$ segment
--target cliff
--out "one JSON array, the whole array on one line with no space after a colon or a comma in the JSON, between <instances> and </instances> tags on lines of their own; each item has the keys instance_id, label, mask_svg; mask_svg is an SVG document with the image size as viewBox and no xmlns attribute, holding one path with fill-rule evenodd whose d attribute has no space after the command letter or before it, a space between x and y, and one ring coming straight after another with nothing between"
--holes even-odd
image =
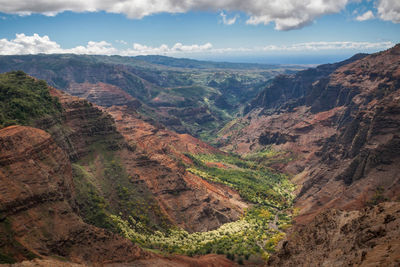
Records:
<instances>
[{"instance_id":1,"label":"cliff","mask_svg":"<svg viewBox=\"0 0 400 267\"><path fill-rule=\"evenodd\" d=\"M192 259L185 257L165 258L144 252L129 241L110 232L119 233L120 228L112 216L117 216L124 220L136 220L142 224L141 230L150 233L157 230L164 231L175 225L190 231L215 229L223 223L239 218L245 205L234 191L229 199L221 189L204 182L197 176L187 174L181 162L184 152L219 152L211 147L192 137L164 130L160 140L157 128L139 119L124 127L133 127L139 131L130 133L125 130L124 135L117 131L125 129L121 125L117 128L113 118L106 112L87 101L67 94L52 88L42 88L42 83L19 72L3 75L19 81L13 84L23 87L27 85L27 95L31 94L32 86L41 86L37 94L46 95L45 104L56 107L57 112L32 117L23 122L42 129L20 126L11 126L0 130L2 134L1 145L1 216L4 239L0 244L2 262L11 262L38 257L62 257L70 261L81 263L128 261L151 257L160 267L168 261L179 262L184 266L214 262L225 265L228 261L221 256ZM174 138L176 144L186 142L195 149L181 150L173 155L158 150ZM6 120L12 122L17 114L2 110L3 114L11 114ZM148 140L144 143L139 137L148 133ZM14 100L14 93L7 96ZM128 109L135 109L130 105L124 107ZM157 159L160 154L164 160ZM146 145L141 147L136 142Z\"/></svg>"},{"instance_id":2,"label":"cliff","mask_svg":"<svg viewBox=\"0 0 400 267\"><path fill-rule=\"evenodd\" d=\"M221 152L199 140L186 134L178 134L170 131L161 126L155 126L141 119L139 114L124 105L123 107L112 107L106 110L114 118L118 130L124 137L127 143L135 148L128 151L121 151L121 158L128 174L145 183L157 200L159 204L173 222L189 231L206 231L214 229L226 222L237 220L247 206L236 192L224 186L210 183L187 171L184 164L191 164L191 160L184 154L213 154Z\"/></svg>"},{"instance_id":3,"label":"cliff","mask_svg":"<svg viewBox=\"0 0 400 267\"><path fill-rule=\"evenodd\" d=\"M341 266L345 265L356 266L397 266L400 262L399 226L400 222L399 214L400 212L400 204L397 202L386 202L373 207L368 207L364 209L355 211L343 211L332 209L324 212L318 215L306 226L295 226L290 230L288 241L283 242L281 248L277 254L270 258L268 266Z\"/></svg>"},{"instance_id":4,"label":"cliff","mask_svg":"<svg viewBox=\"0 0 400 267\"><path fill-rule=\"evenodd\" d=\"M74 188L71 165L65 152L59 148L48 133L38 129L20 126L11 126L0 130L0 145L1 149L0 166L0 178L1 236L1 256L12 262L16 260L31 259L37 257L62 257L77 262L86 263L84 262L100 263L112 261L123 261L144 258L147 254L128 241L107 231L85 224L82 220L74 211Z\"/></svg>"},{"instance_id":5,"label":"cliff","mask_svg":"<svg viewBox=\"0 0 400 267\"><path fill-rule=\"evenodd\" d=\"M288 237L287 244L278 254L282 261L271 261L272 265L315 265L365 264L369 262L364 254L362 245L357 245L352 248L343 247L340 242L353 244L348 234L340 230L336 236L331 236L338 228L326 230L327 237L319 238L321 227L328 227L332 224L340 224L334 216L321 222L322 214L331 214L326 210L337 209L346 214L389 201L399 201L400 131L400 44L391 49L378 53L351 59L344 64L334 65L335 68L326 73L321 72L321 67L299 73L293 76L279 77L255 99L247 115L221 132L222 137L220 141L225 150L232 150L248 156L265 151L273 151L277 156L277 160L271 163L271 167L285 171L293 176L292 181L298 185L295 205L301 212L295 219L297 225L293 229L293 235ZM369 224L385 228L384 219L367 211L358 216L368 216ZM375 243L378 248L370 250L376 259L386 254L381 249L385 239L378 239ZM315 256L315 263L308 262L302 254ZM295 249L302 241L308 244L304 250ZM391 204L394 212L393 216L397 220L396 204ZM392 247L397 247L399 242L392 240ZM390 252L387 261L394 262ZM340 253L348 256L337 258ZM301 232L301 237L296 237L297 232ZM368 231L363 228L356 231ZM386 204L382 204L385 211Z\"/></svg>"},{"instance_id":6,"label":"cliff","mask_svg":"<svg viewBox=\"0 0 400 267\"><path fill-rule=\"evenodd\" d=\"M194 64L172 58L164 58L162 63L152 60L148 57L141 58L129 57L62 54L0 56L0 72L16 70L21 70L34 77L45 80L49 85L75 96L81 97L97 105L108 107L114 105L127 105L139 109L140 113L156 119L171 130L210 140L214 133L238 113L242 105L254 97L270 78L280 73L288 72L303 68L296 66L282 66L246 64L215 63L198 61Z\"/></svg>"},{"instance_id":7,"label":"cliff","mask_svg":"<svg viewBox=\"0 0 400 267\"><path fill-rule=\"evenodd\" d=\"M376 191L383 190L383 198L394 199L399 189L397 185L399 178L396 174L398 170L399 133L400 127L398 114L400 109L399 98L400 45L391 49L372 55L353 58L343 64L331 65L336 67L321 78L321 68L327 68L323 65L315 70L300 72L294 76L284 78L287 82L276 88L283 78L278 78L252 102L258 104L243 118L222 133L224 137L220 142L230 141L225 146L225 150L234 150L243 154L249 154L269 147L291 156L292 161L279 163L272 166L295 175L294 181L301 186L297 199L297 205L302 208L304 214L311 212L316 213L327 207L360 207L370 200ZM269 102L261 101L274 87L280 100L274 100L275 110ZM317 73L308 79L313 81L300 90L299 80L304 80L305 73ZM243 126L229 134L229 129L234 129L239 123ZM288 96L287 91L297 92Z\"/></svg>"},{"instance_id":8,"label":"cliff","mask_svg":"<svg viewBox=\"0 0 400 267\"><path fill-rule=\"evenodd\" d=\"M202 257L192 258L181 256L164 257L144 251L130 241L108 231L85 223L77 214L76 197L76 189L74 185L71 165L65 152L57 146L49 134L39 129L22 126L11 126L0 130L0 147L2 148L0 158L0 258L3 263L12 263L17 261L37 259L33 261L12 265L15 266L129 266L232 266L233 263L221 256L213 255Z\"/></svg>"}]
</instances>

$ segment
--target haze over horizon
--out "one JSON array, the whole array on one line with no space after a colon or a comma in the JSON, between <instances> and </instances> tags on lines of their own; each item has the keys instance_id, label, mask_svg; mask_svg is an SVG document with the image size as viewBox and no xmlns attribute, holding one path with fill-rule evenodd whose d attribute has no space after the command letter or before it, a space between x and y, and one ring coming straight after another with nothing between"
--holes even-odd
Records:
<instances>
[{"instance_id":1,"label":"haze over horizon","mask_svg":"<svg viewBox=\"0 0 400 267\"><path fill-rule=\"evenodd\" d=\"M0 266L82 266L202 267L361 266L400 266L400 0L0 0Z\"/></svg>"},{"instance_id":2,"label":"haze over horizon","mask_svg":"<svg viewBox=\"0 0 400 267\"><path fill-rule=\"evenodd\" d=\"M371 53L390 48L400 41L400 2L395 0L355 1L346 0L334 1L305 0L301 1L288 0L282 1L248 1L244 4L239 1L228 0L220 1L142 1L138 0L109 2L100 0L88 2L43 0L35 2L24 0L13 3L4 0L0 0L0 55L9 55L48 53L65 53L132 56L141 55L161 55L206 60L240 62L296 64L316 64L339 61L358 53Z\"/></svg>"}]
</instances>

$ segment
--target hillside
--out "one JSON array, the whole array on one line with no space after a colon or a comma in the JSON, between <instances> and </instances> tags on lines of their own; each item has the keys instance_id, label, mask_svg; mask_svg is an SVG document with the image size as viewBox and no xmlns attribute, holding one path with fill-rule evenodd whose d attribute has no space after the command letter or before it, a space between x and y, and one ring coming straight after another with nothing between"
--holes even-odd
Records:
<instances>
[{"instance_id":1,"label":"hillside","mask_svg":"<svg viewBox=\"0 0 400 267\"><path fill-rule=\"evenodd\" d=\"M1 194L0 251L0 263L14 263L18 261L36 259L30 263L41 266L84 266L116 264L123 262L143 266L232 266L232 262L221 256L211 255L204 257L191 258L182 256L165 257L143 250L128 240L107 230L83 222L81 217L82 211L80 189L67 155L63 150L59 148L48 133L35 128L19 126L11 126L0 130L0 142L2 149L0 161ZM21 264L31 264L25 261ZM74 265L68 261L80 264Z\"/></svg>"},{"instance_id":2,"label":"hillside","mask_svg":"<svg viewBox=\"0 0 400 267\"><path fill-rule=\"evenodd\" d=\"M162 66L179 68L200 69L228 69L247 70L251 69L256 70L265 70L276 69L280 67L285 68L293 68L293 66L281 66L270 64L263 64L241 63L220 62L208 61L204 61L196 60L185 58L177 58L155 55L150 55L148 56L138 56L134 57L134 58L145 62Z\"/></svg>"},{"instance_id":3,"label":"hillside","mask_svg":"<svg viewBox=\"0 0 400 267\"><path fill-rule=\"evenodd\" d=\"M399 204L399 160L400 104L399 100L400 76L400 46L368 56L363 55L346 62L337 64L326 73L320 71L333 65L324 66L300 72L295 75L278 77L253 100L245 117L236 121L221 131L220 142L226 150L238 152L245 156L256 153L265 154L275 151L275 160L268 159L268 164L273 167L295 175L292 180L298 187L294 206L300 209L300 214L296 218L297 226L293 228L293 232L304 231L300 238L307 239L317 235L321 227L342 223L330 218L323 221L323 226L318 226L322 215L317 215L326 210L337 209L350 211L372 206L388 201L397 202L391 204L396 214ZM385 247L381 240L368 247L358 245L349 250L343 250L347 258L345 262L359 262L361 253L375 253L375 257L380 257L374 248L376 244ZM282 264L289 266L299 263L299 255L291 249L300 240L294 237L289 239L282 251ZM321 255L339 249L339 245L327 244L332 241L328 237L324 240L316 241L316 245L305 248L302 253L308 254L319 248ZM387 228L385 223L373 214L366 211L371 224L386 229L389 236L396 228ZM330 258L319 256L313 259L315 265L326 264L330 260L337 262L335 254L329 254ZM398 252L398 245L392 246L388 244L388 251L391 247ZM294 254L286 254L285 249L291 250ZM300 225L311 223L316 226L304 226ZM358 253L352 254L354 250Z\"/></svg>"},{"instance_id":4,"label":"hillside","mask_svg":"<svg viewBox=\"0 0 400 267\"><path fill-rule=\"evenodd\" d=\"M251 72L232 73L230 69L198 70L209 63L159 57L147 57L148 62L136 58L46 55L0 58L31 69L53 78L62 74L70 81L61 91L20 71L0 74L0 193L0 263L11 263L34 259L39 265L64 260L69 263L113 265L124 261L130 266L233 266L237 263L252 266L333 266L337 265L394 266L399 262L400 160L400 45L391 49L371 55L359 54L345 61L278 76L269 81L265 80L257 85L257 95L244 106L244 114L232 120L219 130L210 122L215 114L202 104L210 100L216 92L220 96L245 94L245 76ZM193 77L213 77L214 81L208 86L195 83L169 87L158 86L141 77L147 67L150 74L175 71ZM178 121L192 131L209 127L215 129L217 149L184 131L174 132L170 126ZM100 77L109 79L115 75L120 83L129 81L127 74L146 85L144 91L129 91ZM56 71L44 66L56 62L60 68ZM224 106L230 104L221 100L212 103ZM78 75L85 78L76 82Z\"/></svg>"},{"instance_id":5,"label":"hillside","mask_svg":"<svg viewBox=\"0 0 400 267\"><path fill-rule=\"evenodd\" d=\"M10 126L0 131L1 156L0 160L1 178L1 220L0 224L1 240L1 263L8 263L41 257L42 255L72 258L79 262L102 262L111 260L116 257L126 260L133 260L146 257L146 253L120 237L104 230L84 223L73 210L78 208L74 205L74 186L71 167L66 153L57 146L48 133L34 128L18 126ZM95 246L91 246L91 242L95 242Z\"/></svg>"},{"instance_id":6,"label":"hillside","mask_svg":"<svg viewBox=\"0 0 400 267\"><path fill-rule=\"evenodd\" d=\"M45 105L51 113L26 113L26 121L18 120L20 112L8 112L12 106L3 106L2 115L8 114L7 123L0 132L3 136L1 150L2 198L0 202L3 226L1 230L6 239L0 243L1 262L5 263L37 258L53 261L61 258L76 263L99 263L119 261L142 261L145 266L155 264L162 266L167 260L187 266L212 262L218 266L234 264L229 260L241 261L246 260L258 264L273 251L277 240L283 237L283 229L289 226L293 212L291 206L293 189L286 176L233 155L229 155L187 134L177 134L137 112L137 108L131 105L104 107L97 106L85 100L46 86L45 81L37 80L20 71L0 74L1 90L26 90L30 93L17 94L3 93L3 103L27 101L31 105ZM90 249L100 251L110 245L110 251L100 257ZM31 224L33 230L26 233L20 228L19 224ZM73 231L87 231L91 239L82 235L80 240ZM119 252L113 250L114 244L127 255L119 257ZM93 241L93 246L86 250L79 248ZM266 186L271 188L266 195L262 190ZM196 257L173 256L177 253ZM9 124L24 124L32 127L16 125L5 127ZM260 247L259 242L270 244L266 247ZM142 248L150 249L158 254L150 253ZM27 176L35 179L27 183ZM212 253L221 255L198 256ZM168 259L159 255L168 253Z\"/></svg>"}]
</instances>

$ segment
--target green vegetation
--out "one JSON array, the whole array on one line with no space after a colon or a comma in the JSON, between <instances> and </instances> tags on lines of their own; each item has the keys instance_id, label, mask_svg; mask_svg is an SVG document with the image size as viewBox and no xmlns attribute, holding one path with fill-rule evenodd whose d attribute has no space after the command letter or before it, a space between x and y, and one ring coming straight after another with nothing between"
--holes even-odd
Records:
<instances>
[{"instance_id":1,"label":"green vegetation","mask_svg":"<svg viewBox=\"0 0 400 267\"><path fill-rule=\"evenodd\" d=\"M243 105L252 99L264 88L271 78L282 73L292 72L303 68L296 66L280 66L256 64L240 64L221 62L197 61L195 60L153 56L142 57L98 56L64 54L59 55L45 55L0 56L0 72L19 69L29 73L35 73L37 78L44 79L51 85L59 89L68 91L70 83L97 83L101 82L117 86L145 104L137 111L145 117L151 118L178 132L185 132L210 142L224 125L236 117L241 111ZM13 123L13 117L7 124ZM101 100L95 104L101 104ZM191 113L192 108L196 110Z\"/></svg>"},{"instance_id":2,"label":"green vegetation","mask_svg":"<svg viewBox=\"0 0 400 267\"><path fill-rule=\"evenodd\" d=\"M148 232L141 221L131 217L125 219L118 215L111 215L110 217L120 234L145 247L159 252L183 254L191 256L211 253L224 254L231 260L236 260L240 263L251 258L260 258L267 259L278 243L284 236L283 230L290 226L293 214L292 203L294 186L288 181L288 177L282 174L276 173L264 166L247 159L243 159L235 155L213 154L205 155L188 155L195 164L187 166L187 170L209 181L226 184L237 189L242 197L253 203L240 220L222 225L218 229L206 232L189 233L179 228L171 228L166 231L160 231Z\"/></svg>"},{"instance_id":3,"label":"green vegetation","mask_svg":"<svg viewBox=\"0 0 400 267\"><path fill-rule=\"evenodd\" d=\"M369 201L368 200L367 205L373 206L377 205L382 202L388 201L388 200L384 195L385 190L384 189L382 186L378 186L375 190L374 194L373 195Z\"/></svg>"},{"instance_id":4,"label":"green vegetation","mask_svg":"<svg viewBox=\"0 0 400 267\"><path fill-rule=\"evenodd\" d=\"M76 189L76 198L80 209L80 213L86 222L95 226L111 230L115 230L112 222L109 218L109 214L107 211L108 206L105 200L99 193L96 189L94 185L90 183L93 178L83 167L77 164L72 164L74 181Z\"/></svg>"},{"instance_id":5,"label":"green vegetation","mask_svg":"<svg viewBox=\"0 0 400 267\"><path fill-rule=\"evenodd\" d=\"M29 260L36 258L38 257L28 250L20 243L14 238L15 234L11 227L10 221L6 217L6 219L0 222L0 245L1 243L0 252L0 264L10 264L18 262L14 255L22 256Z\"/></svg>"},{"instance_id":6,"label":"green vegetation","mask_svg":"<svg viewBox=\"0 0 400 267\"><path fill-rule=\"evenodd\" d=\"M249 160L261 165L266 166L272 166L276 164L285 164L295 159L295 157L292 152L286 151L277 151L271 148L271 146L267 146L262 150L251 153L244 155L244 159Z\"/></svg>"},{"instance_id":7,"label":"green vegetation","mask_svg":"<svg viewBox=\"0 0 400 267\"><path fill-rule=\"evenodd\" d=\"M0 253L0 264L12 264L17 262L13 257L6 254L4 254Z\"/></svg>"},{"instance_id":8,"label":"green vegetation","mask_svg":"<svg viewBox=\"0 0 400 267\"><path fill-rule=\"evenodd\" d=\"M16 124L29 125L33 124L34 120L47 115L59 114L62 109L58 99L51 96L46 82L42 80L36 80L28 76L23 71L15 71L0 75L0 128Z\"/></svg>"},{"instance_id":9,"label":"green vegetation","mask_svg":"<svg viewBox=\"0 0 400 267\"><path fill-rule=\"evenodd\" d=\"M254 161L243 159L238 156L233 155L213 154L211 155L192 155L191 158L194 163L193 167L188 168L189 171L207 180L225 184L237 190L242 197L249 201L254 203L266 205L280 209L284 208L288 208L291 204L292 197L291 193L294 189L292 185L284 174L277 173L262 165ZM221 168L214 165L216 162L225 166Z\"/></svg>"},{"instance_id":10,"label":"green vegetation","mask_svg":"<svg viewBox=\"0 0 400 267\"><path fill-rule=\"evenodd\" d=\"M201 86L188 86L186 87L181 87L173 88L173 89L169 91L172 92L177 95L182 96L186 98L200 99L207 95L207 89Z\"/></svg>"},{"instance_id":11,"label":"green vegetation","mask_svg":"<svg viewBox=\"0 0 400 267\"><path fill-rule=\"evenodd\" d=\"M257 217L254 212L237 221L225 224L215 230L204 232L189 233L181 229L171 229L167 232L163 232L157 231L149 235L144 233L140 230L142 226L141 223L131 219L127 220L123 220L118 216L112 216L112 218L119 228L120 234L140 244L145 247L170 253L185 254L190 256L197 255L202 255L212 253L230 255L236 256L265 255L272 251L278 240L284 236L281 232L270 227L269 223L274 220L272 215L268 218L262 217ZM263 212L268 212L267 208L262 208Z\"/></svg>"},{"instance_id":12,"label":"green vegetation","mask_svg":"<svg viewBox=\"0 0 400 267\"><path fill-rule=\"evenodd\" d=\"M72 165L73 171L74 182L76 186L76 197L80 212L79 212L86 222L115 232L119 230L112 216L119 216L124 219L130 219L141 222L141 231L147 233L151 233L157 230L164 231L170 227L168 221L161 212L157 202L152 195L144 185L135 183L134 179L128 175L114 152L107 149L107 145L100 141L98 141L91 146L92 152L82 159Z\"/></svg>"}]
</instances>

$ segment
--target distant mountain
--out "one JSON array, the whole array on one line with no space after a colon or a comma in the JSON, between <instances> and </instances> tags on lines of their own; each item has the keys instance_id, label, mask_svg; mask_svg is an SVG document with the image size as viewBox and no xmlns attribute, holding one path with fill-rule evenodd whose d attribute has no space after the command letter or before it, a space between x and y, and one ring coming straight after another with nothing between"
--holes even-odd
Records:
<instances>
[{"instance_id":1,"label":"distant mountain","mask_svg":"<svg viewBox=\"0 0 400 267\"><path fill-rule=\"evenodd\" d=\"M395 266L400 260L399 228L400 224L400 44L385 51L369 55L359 54L345 61L306 69L246 69L214 68L210 63L160 57L147 57L158 64L133 57L60 55L0 56L0 70L21 69L39 77L28 76L21 70L0 74L0 263L12 263L34 259L33 264L56 266L62 261L95 265L116 264L146 266L233 266L237 263L252 266L340 266L344 265L371 266ZM215 141L218 149L186 133ZM60 89L50 87L40 77Z\"/></svg>"},{"instance_id":2,"label":"distant mountain","mask_svg":"<svg viewBox=\"0 0 400 267\"><path fill-rule=\"evenodd\" d=\"M188 133L194 136L209 140L226 123L240 113L243 104L252 99L269 80L278 74L292 72L302 68L298 67L267 66L254 64L241 64L221 63L153 56L139 57L101 56L75 55L71 54L49 55L38 55L10 56L0 56L0 73L15 70L22 70L33 76L46 81L52 86L76 96L82 97L96 104L108 107L114 105L128 105L137 108L139 112L180 133Z\"/></svg>"},{"instance_id":3,"label":"distant mountain","mask_svg":"<svg viewBox=\"0 0 400 267\"><path fill-rule=\"evenodd\" d=\"M276 108L279 108L283 105L294 107L299 105L303 105L306 101L311 102L314 100L310 98L310 91L313 87L313 83L327 77L337 69L342 66L363 58L369 54L357 54L352 57L341 62L321 65L315 68L312 68L300 71L292 75L280 75L274 79L270 85L260 92L258 96L254 98L246 108L246 112L259 107L265 110Z\"/></svg>"},{"instance_id":4,"label":"distant mountain","mask_svg":"<svg viewBox=\"0 0 400 267\"><path fill-rule=\"evenodd\" d=\"M237 63L225 62L203 61L185 58L177 58L164 56L154 55L150 55L146 56L137 56L133 58L153 64L162 65L162 66L182 68L197 69L224 69L247 70L267 70L289 67L276 64L269 64L247 63Z\"/></svg>"}]
</instances>

